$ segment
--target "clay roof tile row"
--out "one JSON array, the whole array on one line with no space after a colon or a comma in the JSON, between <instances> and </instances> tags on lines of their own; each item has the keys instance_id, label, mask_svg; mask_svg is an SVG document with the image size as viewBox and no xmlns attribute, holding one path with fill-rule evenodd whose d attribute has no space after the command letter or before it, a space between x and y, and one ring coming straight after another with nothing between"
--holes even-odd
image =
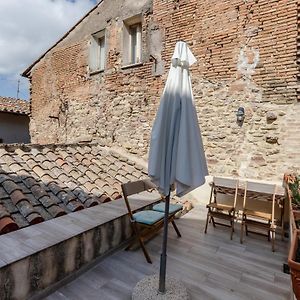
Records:
<instances>
[{"instance_id":1,"label":"clay roof tile row","mask_svg":"<svg viewBox=\"0 0 300 300\"><path fill-rule=\"evenodd\" d=\"M25 100L17 99L9 97L1 97L0 95L0 112L5 112L19 114L25 115L29 115L30 111L30 102Z\"/></svg>"},{"instance_id":2,"label":"clay roof tile row","mask_svg":"<svg viewBox=\"0 0 300 300\"><path fill-rule=\"evenodd\" d=\"M1 234L57 217L106 202L121 198L121 183L145 177L146 173L144 167L138 165L122 155L105 147L94 144L78 144L70 145L0 145L0 234Z\"/></svg>"}]
</instances>

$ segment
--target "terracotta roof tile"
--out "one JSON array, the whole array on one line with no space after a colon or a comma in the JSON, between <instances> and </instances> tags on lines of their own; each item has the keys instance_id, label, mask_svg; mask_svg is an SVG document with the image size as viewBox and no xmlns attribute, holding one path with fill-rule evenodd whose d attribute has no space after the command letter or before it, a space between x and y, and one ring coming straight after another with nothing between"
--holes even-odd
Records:
<instances>
[{"instance_id":1,"label":"terracotta roof tile","mask_svg":"<svg viewBox=\"0 0 300 300\"><path fill-rule=\"evenodd\" d=\"M0 228L2 218L11 218L6 222L17 225L6 226L9 229L20 228L69 213L116 199L121 198L121 191L120 184L134 178L140 178L144 176L145 170L134 162L120 154L105 147L94 144L79 144L75 145L14 145L8 146L0 145Z\"/></svg>"},{"instance_id":2,"label":"terracotta roof tile","mask_svg":"<svg viewBox=\"0 0 300 300\"><path fill-rule=\"evenodd\" d=\"M70 173L69 172L70 176L72 176L76 181L79 177L80 179L80 175L81 176L79 172L78 172L74 169L72 169Z\"/></svg>"},{"instance_id":3,"label":"terracotta roof tile","mask_svg":"<svg viewBox=\"0 0 300 300\"><path fill-rule=\"evenodd\" d=\"M115 200L121 199L122 197L122 195L118 193L114 193L113 198Z\"/></svg>"},{"instance_id":4,"label":"terracotta roof tile","mask_svg":"<svg viewBox=\"0 0 300 300\"><path fill-rule=\"evenodd\" d=\"M54 218L62 216L67 214L67 213L63 208L58 205L53 205L47 208L47 209L52 217L54 217Z\"/></svg>"},{"instance_id":5,"label":"terracotta roof tile","mask_svg":"<svg viewBox=\"0 0 300 300\"><path fill-rule=\"evenodd\" d=\"M125 177L118 174L117 176L116 174L116 179L121 183L125 183L131 180L128 179L126 178Z\"/></svg>"},{"instance_id":6,"label":"terracotta roof tile","mask_svg":"<svg viewBox=\"0 0 300 300\"><path fill-rule=\"evenodd\" d=\"M93 197L93 194L84 192L82 189L76 188L78 189L73 190L73 192L80 201L87 207L90 207L88 206L87 206L86 202L89 198Z\"/></svg>"},{"instance_id":7,"label":"terracotta roof tile","mask_svg":"<svg viewBox=\"0 0 300 300\"><path fill-rule=\"evenodd\" d=\"M72 212L74 212L84 209L84 206L83 205L78 203L78 201L73 200L69 202L67 206Z\"/></svg>"},{"instance_id":8,"label":"terracotta roof tile","mask_svg":"<svg viewBox=\"0 0 300 300\"><path fill-rule=\"evenodd\" d=\"M7 198L8 197L6 192L0 185L0 199Z\"/></svg>"},{"instance_id":9,"label":"terracotta roof tile","mask_svg":"<svg viewBox=\"0 0 300 300\"><path fill-rule=\"evenodd\" d=\"M93 182L99 178L96 173L92 172L94 171L87 170L85 174L88 178L90 178Z\"/></svg>"},{"instance_id":10,"label":"terracotta roof tile","mask_svg":"<svg viewBox=\"0 0 300 300\"><path fill-rule=\"evenodd\" d=\"M40 201L35 198L33 194L26 194L26 197L33 206L35 207L41 204Z\"/></svg>"},{"instance_id":11,"label":"terracotta roof tile","mask_svg":"<svg viewBox=\"0 0 300 300\"><path fill-rule=\"evenodd\" d=\"M92 198L88 198L85 202L85 206L88 207L96 206L96 205L100 204L99 200L95 197L90 197Z\"/></svg>"},{"instance_id":12,"label":"terracotta roof tile","mask_svg":"<svg viewBox=\"0 0 300 300\"><path fill-rule=\"evenodd\" d=\"M16 190L21 190L21 188L17 187L19 186L15 184L12 180L8 178L8 179L5 180L2 184L2 185L6 192L10 195Z\"/></svg>"},{"instance_id":13,"label":"terracotta roof tile","mask_svg":"<svg viewBox=\"0 0 300 300\"><path fill-rule=\"evenodd\" d=\"M5 112L19 114L25 115L29 115L30 111L30 102L25 100L17 99L9 97L1 97L0 95L0 112Z\"/></svg>"},{"instance_id":14,"label":"terracotta roof tile","mask_svg":"<svg viewBox=\"0 0 300 300\"><path fill-rule=\"evenodd\" d=\"M28 221L18 212L14 212L16 213L11 213L11 218L18 224L19 228L22 228L30 225Z\"/></svg>"},{"instance_id":15,"label":"terracotta roof tile","mask_svg":"<svg viewBox=\"0 0 300 300\"><path fill-rule=\"evenodd\" d=\"M94 182L97 187L102 188L103 186L107 184L108 183L104 180L99 178L94 181Z\"/></svg>"},{"instance_id":16,"label":"terracotta roof tile","mask_svg":"<svg viewBox=\"0 0 300 300\"><path fill-rule=\"evenodd\" d=\"M28 194L32 192L26 187L26 186L23 182L19 182L18 185L21 189L24 194Z\"/></svg>"},{"instance_id":17,"label":"terracotta roof tile","mask_svg":"<svg viewBox=\"0 0 300 300\"><path fill-rule=\"evenodd\" d=\"M10 214L5 207L1 204L0 205L0 219L4 218L5 217L10 217Z\"/></svg>"},{"instance_id":18,"label":"terracotta roof tile","mask_svg":"<svg viewBox=\"0 0 300 300\"><path fill-rule=\"evenodd\" d=\"M52 219L54 216L49 213L50 212L49 210L45 210L42 206L38 206L34 208L36 209L36 211L40 214L45 221L48 220Z\"/></svg>"},{"instance_id":19,"label":"terracotta roof tile","mask_svg":"<svg viewBox=\"0 0 300 300\"><path fill-rule=\"evenodd\" d=\"M57 204L61 207L64 207L63 203L62 203L58 197L56 197L51 191L49 192L48 193L48 194L52 201Z\"/></svg>"},{"instance_id":20,"label":"terracotta roof tile","mask_svg":"<svg viewBox=\"0 0 300 300\"><path fill-rule=\"evenodd\" d=\"M44 198L48 196L47 192L38 185L36 184L37 185L32 186L31 190L33 195L34 195L34 197L40 201ZM47 205L46 207L48 207Z\"/></svg>"},{"instance_id":21,"label":"terracotta roof tile","mask_svg":"<svg viewBox=\"0 0 300 300\"><path fill-rule=\"evenodd\" d=\"M37 184L35 179L32 177L28 177L23 180L26 185L28 188L32 188L33 186Z\"/></svg>"},{"instance_id":22,"label":"terracotta roof tile","mask_svg":"<svg viewBox=\"0 0 300 300\"><path fill-rule=\"evenodd\" d=\"M23 216L28 220L29 224L36 224L44 221L43 217L38 213L37 212L29 201L27 199L19 202L15 205L18 209L22 216Z\"/></svg>"},{"instance_id":23,"label":"terracotta roof tile","mask_svg":"<svg viewBox=\"0 0 300 300\"><path fill-rule=\"evenodd\" d=\"M110 197L106 196L108 195L102 194L104 195L101 195L99 199L101 203L105 203L111 201Z\"/></svg>"},{"instance_id":24,"label":"terracotta roof tile","mask_svg":"<svg viewBox=\"0 0 300 300\"><path fill-rule=\"evenodd\" d=\"M107 173L108 171L110 175L111 173L111 175L114 179L118 173L117 171L113 170L108 168L106 171Z\"/></svg>"},{"instance_id":25,"label":"terracotta roof tile","mask_svg":"<svg viewBox=\"0 0 300 300\"><path fill-rule=\"evenodd\" d=\"M98 165L92 164L89 166L89 169L93 171L94 173L98 174L102 172L102 169L97 166Z\"/></svg>"},{"instance_id":26,"label":"terracotta roof tile","mask_svg":"<svg viewBox=\"0 0 300 300\"><path fill-rule=\"evenodd\" d=\"M28 215L27 217L27 221L28 220L30 225L32 225L40 223L44 221L43 217L39 216L41 215L37 213L32 212L34 213Z\"/></svg>"},{"instance_id":27,"label":"terracotta roof tile","mask_svg":"<svg viewBox=\"0 0 300 300\"><path fill-rule=\"evenodd\" d=\"M1 172L4 172L3 169L0 169L0 184L1 184L5 181L10 179L10 177L6 174Z\"/></svg>"},{"instance_id":28,"label":"terracotta roof tile","mask_svg":"<svg viewBox=\"0 0 300 300\"><path fill-rule=\"evenodd\" d=\"M14 190L11 194L10 196L14 205L18 205L18 203L24 200L28 201L26 196L19 190Z\"/></svg>"},{"instance_id":29,"label":"terracotta roof tile","mask_svg":"<svg viewBox=\"0 0 300 300\"><path fill-rule=\"evenodd\" d=\"M92 191L97 191L98 189L96 185L88 181L86 181L83 185L87 190Z\"/></svg>"},{"instance_id":30,"label":"terracotta roof tile","mask_svg":"<svg viewBox=\"0 0 300 300\"><path fill-rule=\"evenodd\" d=\"M12 218L8 217L4 217L0 219L0 234L4 234L19 229L18 225L16 223Z\"/></svg>"},{"instance_id":31,"label":"terracotta roof tile","mask_svg":"<svg viewBox=\"0 0 300 300\"><path fill-rule=\"evenodd\" d=\"M5 198L7 199L3 199L2 204L10 214L17 213L19 213L19 211L17 207L18 206L15 206L10 198Z\"/></svg>"},{"instance_id":32,"label":"terracotta roof tile","mask_svg":"<svg viewBox=\"0 0 300 300\"><path fill-rule=\"evenodd\" d=\"M11 173L11 169L7 166L9 165L0 165L0 173L10 174Z\"/></svg>"}]
</instances>

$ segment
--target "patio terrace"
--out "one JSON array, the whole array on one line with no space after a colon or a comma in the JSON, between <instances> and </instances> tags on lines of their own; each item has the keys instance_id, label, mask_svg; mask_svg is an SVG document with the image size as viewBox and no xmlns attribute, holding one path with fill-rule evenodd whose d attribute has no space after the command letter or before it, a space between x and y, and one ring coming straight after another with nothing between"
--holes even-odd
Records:
<instances>
[{"instance_id":1,"label":"patio terrace","mask_svg":"<svg viewBox=\"0 0 300 300\"><path fill-rule=\"evenodd\" d=\"M282 273L282 264L287 260L288 242L281 242L278 235L276 242L276 252L272 253L270 244L265 237L251 234L246 238L244 244L240 245L238 227L231 242L228 229L220 226L215 229L210 224L207 235L203 234L206 215L206 209L204 204L198 206L176 222L182 234L182 239L177 239L176 234L171 226L169 232L167 272L169 276L180 278L188 289L191 299L223 299L238 300L245 299L278 300L291 298L290 275ZM131 251L119 251L99 262L92 268L70 282L65 281L61 287L44 299L51 300L70 299L74 300L85 299L89 300L98 299L108 300L123 299L131 299L131 292L136 283L147 275L158 273L162 233L147 243L147 247L154 262L152 265L147 264L141 250Z\"/></svg>"}]
</instances>

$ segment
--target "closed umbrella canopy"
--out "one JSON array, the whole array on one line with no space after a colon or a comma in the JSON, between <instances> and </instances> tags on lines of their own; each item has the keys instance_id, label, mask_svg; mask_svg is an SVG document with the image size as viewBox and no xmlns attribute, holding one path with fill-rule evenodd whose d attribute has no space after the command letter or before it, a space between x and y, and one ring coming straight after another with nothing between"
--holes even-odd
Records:
<instances>
[{"instance_id":1,"label":"closed umbrella canopy","mask_svg":"<svg viewBox=\"0 0 300 300\"><path fill-rule=\"evenodd\" d=\"M191 81L189 73L189 67L197 61L185 42L177 42L173 56L170 70L160 104L152 130L148 166L148 174L164 195L168 195L171 183L176 185L176 195L182 196L205 182L205 177L208 173L207 167L196 111L193 100Z\"/></svg>"},{"instance_id":2,"label":"closed umbrella canopy","mask_svg":"<svg viewBox=\"0 0 300 300\"><path fill-rule=\"evenodd\" d=\"M148 174L152 180L158 187L161 193L166 196L165 207L163 241L160 267L159 288L159 293L166 293L165 287L166 273L168 222L170 194L170 186L175 184L177 196L182 196L201 185L205 183L205 177L208 173L207 167L196 111L193 100L193 96L191 82L189 72L189 67L197 61L185 42L177 42L173 56L170 69L152 131L148 165Z\"/></svg>"}]
</instances>

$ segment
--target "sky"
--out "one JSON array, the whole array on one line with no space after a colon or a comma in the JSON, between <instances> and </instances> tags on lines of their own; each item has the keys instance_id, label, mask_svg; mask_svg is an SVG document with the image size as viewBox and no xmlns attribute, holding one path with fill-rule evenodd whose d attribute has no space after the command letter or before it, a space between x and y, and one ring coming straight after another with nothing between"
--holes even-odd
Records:
<instances>
[{"instance_id":1,"label":"sky","mask_svg":"<svg viewBox=\"0 0 300 300\"><path fill-rule=\"evenodd\" d=\"M0 0L0 96L13 97L18 97L22 99L29 99L29 85L28 80L19 75L57 41L80 19L95 5L96 0ZM19 93L17 92L19 85Z\"/></svg>"}]
</instances>

